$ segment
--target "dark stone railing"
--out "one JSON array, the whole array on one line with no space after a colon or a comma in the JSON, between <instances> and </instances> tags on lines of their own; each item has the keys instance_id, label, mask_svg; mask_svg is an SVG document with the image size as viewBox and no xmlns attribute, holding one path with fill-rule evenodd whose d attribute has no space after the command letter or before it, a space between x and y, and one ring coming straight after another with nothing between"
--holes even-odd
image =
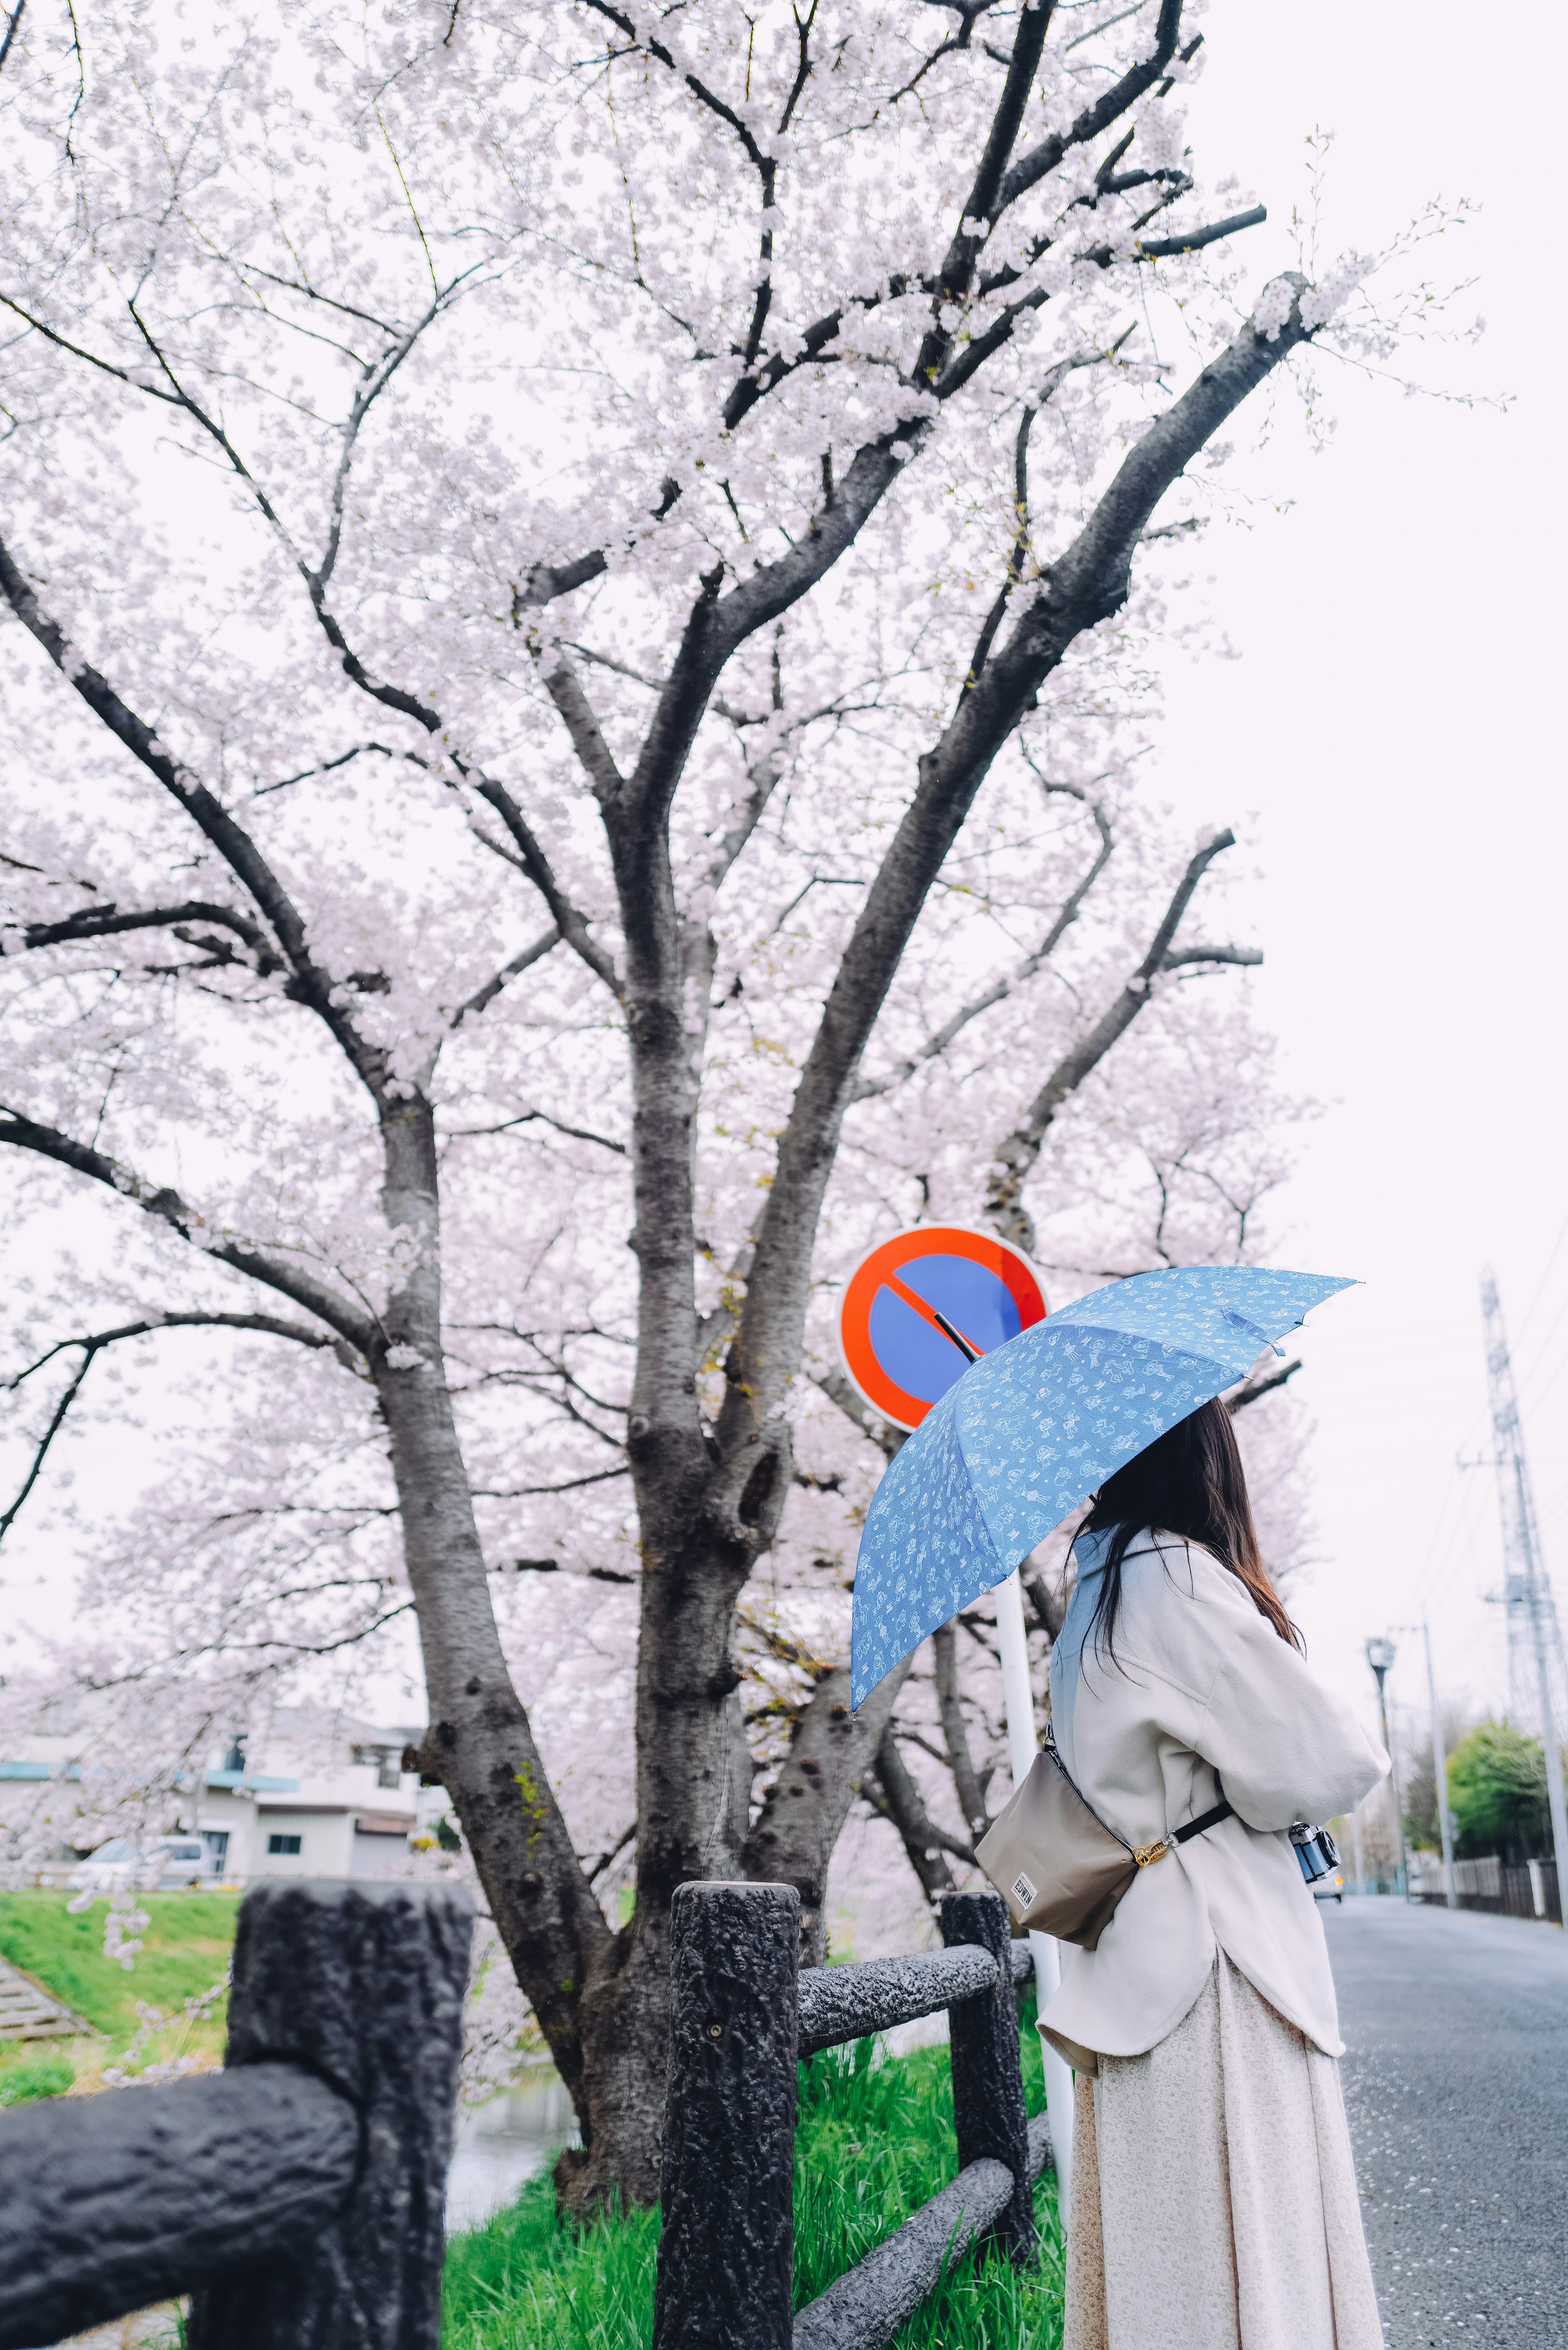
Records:
<instances>
[{"instance_id":1,"label":"dark stone railing","mask_svg":"<svg viewBox=\"0 0 1568 2350\"><path fill-rule=\"evenodd\" d=\"M29 2350L176 2295L190 2294L189 2350L438 2350L443 2219L472 1927L470 1898L453 1886L273 1881L251 1889L241 1909L223 2074L0 2114L0 2350ZM672 1920L671 2038L653 2350L878 2350L960 2256L989 2239L1023 2263L1036 2254L1032 2185L1053 2159L1044 2121L1025 2118L1013 1986L1028 1973L1027 1947L1011 1942L1005 1908L993 1893L946 1895L940 1953L798 1972L799 1896L785 1886L700 1883L679 1889ZM960 2173L952 2184L796 2317L792 2313L796 2059L947 2008Z\"/></svg>"},{"instance_id":2,"label":"dark stone railing","mask_svg":"<svg viewBox=\"0 0 1568 2350\"><path fill-rule=\"evenodd\" d=\"M41 2104L0 2115L0 2350L28 2350L181 2293L193 2294L186 2339L198 2350L437 2350L446 2171L450 2158L472 1914L469 1895L454 1886L275 1880L252 1888L240 1909L224 2072L181 2083Z\"/></svg>"},{"instance_id":3,"label":"dark stone railing","mask_svg":"<svg viewBox=\"0 0 1568 2350\"><path fill-rule=\"evenodd\" d=\"M697 1882L677 1890L672 1920L671 2023L653 2350L878 2350L970 2247L992 2239L1022 2265L1037 2256L1032 2185L1053 2160L1044 2118L1026 2119L1013 1986L1030 1972L1028 1945L1012 1942L1005 1907L993 1892L947 1894L941 1903L942 1952L798 1972L799 1898L792 1887ZM959 2175L950 2185L798 2315L792 2314L793 2189L797 2059L942 2009L948 2009Z\"/></svg>"},{"instance_id":4,"label":"dark stone railing","mask_svg":"<svg viewBox=\"0 0 1568 2350\"><path fill-rule=\"evenodd\" d=\"M988 1950L974 1944L961 1944L944 1951L802 1971L798 1979L799 2054L802 2058L938 2011L992 1988L997 1981L996 1960Z\"/></svg>"}]
</instances>

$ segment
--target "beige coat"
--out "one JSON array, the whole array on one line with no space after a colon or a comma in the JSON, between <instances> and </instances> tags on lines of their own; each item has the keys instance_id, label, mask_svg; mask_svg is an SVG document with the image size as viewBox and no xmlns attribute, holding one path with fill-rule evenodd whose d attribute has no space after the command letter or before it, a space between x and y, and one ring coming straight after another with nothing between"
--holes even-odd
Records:
<instances>
[{"instance_id":1,"label":"beige coat","mask_svg":"<svg viewBox=\"0 0 1568 2350\"><path fill-rule=\"evenodd\" d=\"M1080 1535L1075 1555L1079 1577L1052 1663L1053 1726L1063 1762L1092 1808L1132 1846L1156 1842L1226 1797L1237 1814L1139 1873L1092 1953L1063 1946L1061 1987L1041 2018L1043 2031L1082 2070L1090 2054L1140 2055L1164 2040L1194 2005L1221 1949L1264 1999L1328 2056L1342 2054L1335 1999L1320 1917L1285 1830L1300 1817L1318 1825L1355 1807L1388 1770L1388 1758L1259 1612L1242 1585L1208 1552L1170 1534L1143 1537L1124 1561L1114 1663L1084 1645L1109 1534Z\"/></svg>"}]
</instances>

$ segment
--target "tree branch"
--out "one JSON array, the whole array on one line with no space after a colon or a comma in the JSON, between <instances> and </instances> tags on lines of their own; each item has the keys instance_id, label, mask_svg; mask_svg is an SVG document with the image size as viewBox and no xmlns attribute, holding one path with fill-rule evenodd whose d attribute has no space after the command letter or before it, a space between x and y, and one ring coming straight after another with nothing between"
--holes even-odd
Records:
<instances>
[{"instance_id":1,"label":"tree branch","mask_svg":"<svg viewBox=\"0 0 1568 2350\"><path fill-rule=\"evenodd\" d=\"M204 1253L287 1297L315 1315L369 1358L379 1337L376 1326L359 1308L300 1269L283 1264L234 1240L202 1237L203 1218L171 1187L154 1187L105 1154L0 1104L0 1144L26 1149L94 1180L136 1205ZM279 1326L279 1335L294 1335L287 1326Z\"/></svg>"},{"instance_id":2,"label":"tree branch","mask_svg":"<svg viewBox=\"0 0 1568 2350\"><path fill-rule=\"evenodd\" d=\"M824 505L790 554L754 572L720 602L715 574L695 608L674 670L665 687L630 790L640 802L672 790L721 669L734 649L759 627L778 617L821 578L850 544L929 429L929 418L916 417L857 452L842 485ZM985 236L982 223L1017 135L1050 21L1052 0L1029 13L1018 37L967 205L931 295L938 314L925 338L910 380L922 390L935 383L950 353L954 334L940 315L968 290ZM748 366L725 404L725 424L732 432L751 405L799 361L765 364L759 378ZM814 357L837 334L846 305L806 329L804 356ZM606 0L589 0L597 11L620 24L622 15ZM689 75L684 77L700 96L742 125ZM674 68L670 55L653 41L648 52Z\"/></svg>"},{"instance_id":3,"label":"tree branch","mask_svg":"<svg viewBox=\"0 0 1568 2350\"><path fill-rule=\"evenodd\" d=\"M51 1446L78 1396L94 1358L94 1350L86 1352L80 1364L60 1399L35 1451L33 1460L16 1497L0 1519L0 1542L5 1534L24 1506L37 1481Z\"/></svg>"},{"instance_id":4,"label":"tree branch","mask_svg":"<svg viewBox=\"0 0 1568 2350\"><path fill-rule=\"evenodd\" d=\"M726 1370L726 1394L717 1432L722 1449L737 1451L779 1399L804 1334L813 1235L862 1054L920 911L995 756L1077 636L1119 609L1128 591L1132 554L1159 500L1224 421L1310 333L1300 315L1305 279L1291 275L1292 306L1279 327L1262 334L1250 322L1129 451L1075 543L1040 578L1037 591L919 767L917 787L868 891L836 974L799 1081L760 1224L755 1263ZM1162 927L1160 955L1171 942Z\"/></svg>"},{"instance_id":5,"label":"tree branch","mask_svg":"<svg viewBox=\"0 0 1568 2350\"><path fill-rule=\"evenodd\" d=\"M615 1844L599 1856L591 1865L584 1864L584 1872L589 1884L594 1885L607 1871L634 1840L637 1833L637 1823L635 1818L622 1833Z\"/></svg>"},{"instance_id":6,"label":"tree branch","mask_svg":"<svg viewBox=\"0 0 1568 2350\"><path fill-rule=\"evenodd\" d=\"M786 753L781 741L756 764L747 765L747 775L753 788L721 839L702 875L702 885L708 890L717 892L755 830L784 771ZM782 631L775 631L771 660L771 699L773 712L781 715L784 706L781 656L778 639ZM725 709L722 712L738 727L742 722L740 714Z\"/></svg>"},{"instance_id":7,"label":"tree branch","mask_svg":"<svg viewBox=\"0 0 1568 2350\"><path fill-rule=\"evenodd\" d=\"M644 818L661 818L725 660L757 628L778 617L821 578L850 544L929 430L929 417L918 415L857 452L841 489L829 498L788 555L757 569L722 599L716 595L722 571L705 580L671 674L666 681L634 775L623 793ZM970 380L995 348L1011 337L1014 317L1045 299L1038 290L1024 297L950 363L954 332L942 317L970 288L1007 160L1017 133L1050 19L1048 5L1030 12L1018 37L967 206L932 293L937 311L910 380L943 400ZM568 689L556 701L603 803L621 785L614 763ZM763 382L748 369L726 405L726 421L732 430L760 391L781 380L790 362L763 369ZM806 331L806 357L834 338L844 306ZM619 25L622 14L606 0L590 0L597 10ZM721 103L687 74L692 89L731 118ZM1167 0L1160 20L1179 18L1179 0ZM647 49L674 69L674 58L655 41ZM1128 78L1127 104L1147 83ZM1063 363L1063 370L1105 356L1097 353ZM1147 78L1169 59L1157 53Z\"/></svg>"},{"instance_id":8,"label":"tree branch","mask_svg":"<svg viewBox=\"0 0 1568 2350\"><path fill-rule=\"evenodd\" d=\"M973 1838L978 1839L989 1825L989 1817L974 1765L964 1722L957 1659L955 1627L950 1621L937 1629L932 1636L938 1707L948 1758L961 1811Z\"/></svg>"},{"instance_id":9,"label":"tree branch","mask_svg":"<svg viewBox=\"0 0 1568 2350\"><path fill-rule=\"evenodd\" d=\"M1169 951L1163 957L1160 969L1166 972L1183 967L1210 963L1243 967L1262 966L1264 959L1262 950L1231 945L1200 945Z\"/></svg>"},{"instance_id":10,"label":"tree branch","mask_svg":"<svg viewBox=\"0 0 1568 2350\"><path fill-rule=\"evenodd\" d=\"M1014 504L1015 534L1002 586L985 619L971 656L962 692L971 691L981 671L1005 613L1011 593L1022 577L1029 543L1029 511L1027 454L1032 426L1039 408L1055 387L1053 381L1037 403L1024 408L1015 442L1014 463Z\"/></svg>"},{"instance_id":11,"label":"tree branch","mask_svg":"<svg viewBox=\"0 0 1568 2350\"><path fill-rule=\"evenodd\" d=\"M574 669L563 654L545 678L546 688L566 726L569 739L595 792L602 803L613 806L624 793L625 783L605 740L597 720Z\"/></svg>"},{"instance_id":12,"label":"tree branch","mask_svg":"<svg viewBox=\"0 0 1568 2350\"><path fill-rule=\"evenodd\" d=\"M940 275L939 299L951 301L966 293L972 279L976 261L992 221L1006 205L1002 192L1007 167L1033 85L1054 9L1054 0L1044 0L1042 5L1025 13L1010 55L1003 88L955 237L951 241Z\"/></svg>"},{"instance_id":13,"label":"tree branch","mask_svg":"<svg viewBox=\"0 0 1568 2350\"><path fill-rule=\"evenodd\" d=\"M0 69L4 69L27 0L16 0L16 5L9 14L4 38L0 43Z\"/></svg>"},{"instance_id":14,"label":"tree branch","mask_svg":"<svg viewBox=\"0 0 1568 2350\"><path fill-rule=\"evenodd\" d=\"M862 1775L861 1793L874 1812L889 1821L896 1829L928 1900L934 1904L942 1892L952 1889L955 1880L944 1855L947 1851L972 1865L973 1849L930 1820L917 1783L904 1762L890 1722L877 1747L873 1766Z\"/></svg>"},{"instance_id":15,"label":"tree branch","mask_svg":"<svg viewBox=\"0 0 1568 2350\"><path fill-rule=\"evenodd\" d=\"M913 1659L908 1658L866 1699L857 1714L850 1711L849 1664L843 1661L818 1677L812 1695L794 1725L789 1750L776 1781L742 1847L742 1869L749 1878L794 1883L801 1891L803 1954L816 1964L826 1960L825 1902L828 1865L848 1811L878 1744Z\"/></svg>"},{"instance_id":16,"label":"tree branch","mask_svg":"<svg viewBox=\"0 0 1568 2350\"><path fill-rule=\"evenodd\" d=\"M146 929L203 920L228 929L239 936L256 957L255 970L264 977L284 968L281 958L263 928L238 910L208 901L189 900L176 906L121 912L113 905L88 908L76 915L51 923L36 922L22 926L21 949L34 951L60 943L94 941ZM14 951L0 936L0 955Z\"/></svg>"},{"instance_id":17,"label":"tree branch","mask_svg":"<svg viewBox=\"0 0 1568 2350\"><path fill-rule=\"evenodd\" d=\"M482 775L473 787L501 818L514 847L510 852L479 830L476 837L524 872L544 899L560 936L618 999L625 990L612 960L592 940L585 918L560 889L548 860L512 794L501 784Z\"/></svg>"},{"instance_id":18,"label":"tree branch","mask_svg":"<svg viewBox=\"0 0 1568 2350\"><path fill-rule=\"evenodd\" d=\"M385 1083L385 1055L366 1046L334 999L330 981L309 955L305 924L252 839L214 797L167 750L81 656L43 610L4 546L0 543L0 588L18 617L97 715L177 799L234 870L274 929L294 977L290 991L320 1014L380 1107ZM612 966L589 940L585 921L561 893L542 850L505 788L473 771L455 754L449 754L457 772L496 808L517 844L522 868L539 889L565 941L618 993ZM314 572L296 555L319 624L350 682L435 736L443 731L439 712L417 697L372 677L352 650L325 599L326 569ZM213 433L254 493L265 517L281 533L278 517L220 428L182 392L178 400Z\"/></svg>"},{"instance_id":19,"label":"tree branch","mask_svg":"<svg viewBox=\"0 0 1568 2350\"><path fill-rule=\"evenodd\" d=\"M1057 139L1048 140L1006 171L1051 20L1052 0L1028 14L1028 21L1003 62L1008 73L962 218L938 277L923 284L940 308L964 296L972 286L977 258L995 221L1073 147L1093 139L1162 75L1174 52L1181 0L1164 0L1155 51ZM752 407L800 366L818 359L838 333L849 307L872 308L909 290L909 281L897 276L886 288L840 304L803 330L799 357L760 359L758 309L766 315L763 281L743 358L746 367L723 403L723 426L732 433ZM587 4L684 81L700 103L734 130L764 185L775 168L739 116L695 74L682 69L662 42L642 38L634 18L607 0L587 0ZM602 547L559 564L536 564L514 596L514 619L604 575L608 564ZM918 384L935 384L951 349L952 333L938 320L929 332L911 376ZM339 631L331 638L353 680L429 726L434 715L395 689L381 689L359 670ZM1012 331L1012 314L979 339L985 347L939 388L941 397L959 388ZM767 567L776 576L768 599L773 612L783 611L805 589L786 590L797 565ZM653 515L661 520L681 495L680 484L667 479ZM919 436L905 427L892 439L911 448ZM1045 297L1036 291L1016 307L1037 309ZM895 474L888 470L876 490L878 498ZM796 82L786 117L804 85Z\"/></svg>"},{"instance_id":20,"label":"tree branch","mask_svg":"<svg viewBox=\"0 0 1568 2350\"><path fill-rule=\"evenodd\" d=\"M1053 1644L1060 1635L1066 1611L1066 1598L1064 1593L1052 1593L1038 1570L1026 1563L1019 1569L1022 1586L1033 1605L1041 1627Z\"/></svg>"},{"instance_id":21,"label":"tree branch","mask_svg":"<svg viewBox=\"0 0 1568 2350\"><path fill-rule=\"evenodd\" d=\"M1090 807L1100 837L1100 848L1083 878L1066 899L1038 950L1005 977L971 1001L884 1078L857 1080L852 1097L854 1102L883 1096L915 1075L925 1063L940 1055L971 1021L1014 993L1041 969L1079 914L1084 901L1113 852L1114 838L1101 802Z\"/></svg>"},{"instance_id":22,"label":"tree branch","mask_svg":"<svg viewBox=\"0 0 1568 2350\"><path fill-rule=\"evenodd\" d=\"M497 1136L535 1122L544 1124L566 1137L588 1142L623 1157L627 1154L625 1144L590 1130L566 1124L536 1108L490 1127L450 1129L448 1139L481 1139Z\"/></svg>"},{"instance_id":23,"label":"tree branch","mask_svg":"<svg viewBox=\"0 0 1568 2350\"><path fill-rule=\"evenodd\" d=\"M540 564L531 567L522 587L517 590L514 609L519 614L523 608L539 608L602 576L607 568L607 557L603 550L594 550L584 556L555 565Z\"/></svg>"},{"instance_id":24,"label":"tree branch","mask_svg":"<svg viewBox=\"0 0 1568 2350\"><path fill-rule=\"evenodd\" d=\"M1259 1378L1251 1377L1225 1399L1226 1409L1233 1416L1264 1396L1282 1388L1303 1366L1300 1357Z\"/></svg>"},{"instance_id":25,"label":"tree branch","mask_svg":"<svg viewBox=\"0 0 1568 2350\"><path fill-rule=\"evenodd\" d=\"M31 1376L64 1352L80 1348L82 1358L52 1413L16 1498L0 1516L0 1543L4 1540L36 1483L48 1453L79 1393L97 1355L111 1345L172 1327L221 1327L256 1331L286 1337L317 1350L334 1346L332 1338L306 1327L265 1315L192 1312L170 1313L86 1336L59 1341L5 1383L6 1392L15 1393Z\"/></svg>"},{"instance_id":26,"label":"tree branch","mask_svg":"<svg viewBox=\"0 0 1568 2350\"><path fill-rule=\"evenodd\" d=\"M537 609L606 574L608 556L601 547L558 564L541 563L530 567L521 586L514 588L512 619L514 626L521 626L524 610ZM662 482L659 499L649 512L655 522L663 520L680 498L680 485L670 476Z\"/></svg>"},{"instance_id":27,"label":"tree branch","mask_svg":"<svg viewBox=\"0 0 1568 2350\"><path fill-rule=\"evenodd\" d=\"M1022 1122L999 1146L984 1212L998 1232L1030 1254L1033 1244L1033 1222L1022 1206L1022 1191L1039 1157L1044 1136L1064 1102L1076 1090L1150 1001L1153 977L1169 967L1171 942L1199 883L1216 856L1235 843L1228 827L1194 854L1175 890L1141 962L1110 1007L1055 1066ZM1262 958L1252 950L1232 950L1235 960Z\"/></svg>"},{"instance_id":28,"label":"tree branch","mask_svg":"<svg viewBox=\"0 0 1568 2350\"><path fill-rule=\"evenodd\" d=\"M824 1374L814 1374L814 1382L869 1441L876 1443L890 1461L907 1440L908 1432L881 1419L872 1412L844 1372L836 1366Z\"/></svg>"},{"instance_id":29,"label":"tree branch","mask_svg":"<svg viewBox=\"0 0 1568 2350\"><path fill-rule=\"evenodd\" d=\"M764 156L751 130L739 115L693 71L681 68L669 48L656 38L644 37L635 18L611 4L611 0L584 0L585 6L615 25L633 45L679 76L699 102L735 133L741 145L760 176L765 172L770 158Z\"/></svg>"},{"instance_id":30,"label":"tree branch","mask_svg":"<svg viewBox=\"0 0 1568 2350\"><path fill-rule=\"evenodd\" d=\"M1131 257L1136 263L1192 253L1267 220L1266 207L1259 205L1240 213L1180 234L1152 241L1138 240L1132 248ZM1119 258L1116 247L1106 244L1088 249L1078 257L1107 270Z\"/></svg>"},{"instance_id":31,"label":"tree branch","mask_svg":"<svg viewBox=\"0 0 1568 2350\"><path fill-rule=\"evenodd\" d=\"M303 919L253 839L207 788L165 746L67 639L62 629L43 609L4 545L0 543L0 588L14 612L87 706L175 800L236 876L270 926L291 975L288 992L318 1014L379 1107L384 1104L387 1070L384 1052L365 1043L336 998L332 980L312 956Z\"/></svg>"},{"instance_id":32,"label":"tree branch","mask_svg":"<svg viewBox=\"0 0 1568 2350\"><path fill-rule=\"evenodd\" d=\"M454 1033L469 1015L483 1013L512 979L548 954L563 936L558 926L553 926L536 940L524 948L455 1011L448 1025Z\"/></svg>"},{"instance_id":33,"label":"tree branch","mask_svg":"<svg viewBox=\"0 0 1568 2350\"><path fill-rule=\"evenodd\" d=\"M306 575L315 600L323 594L336 567L341 542L345 494L359 432L372 405L414 348L420 337L450 303L461 284L483 264L476 264L440 290L419 320L397 338L379 360L365 363L343 430L343 441L330 494L328 538L320 564Z\"/></svg>"},{"instance_id":34,"label":"tree branch","mask_svg":"<svg viewBox=\"0 0 1568 2350\"><path fill-rule=\"evenodd\" d=\"M1160 78L1175 55L1181 16L1181 0L1162 0L1156 33L1156 46L1148 57L1132 68L1091 107L1083 111L1065 132L1050 136L1022 157L1004 176L996 197L995 213L997 217L1059 164L1070 149L1089 143L1122 114Z\"/></svg>"}]
</instances>

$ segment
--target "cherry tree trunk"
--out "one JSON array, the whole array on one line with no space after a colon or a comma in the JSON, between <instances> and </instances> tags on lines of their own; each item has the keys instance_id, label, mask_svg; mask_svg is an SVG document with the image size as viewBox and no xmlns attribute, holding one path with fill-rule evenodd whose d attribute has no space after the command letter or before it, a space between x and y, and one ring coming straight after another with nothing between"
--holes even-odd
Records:
<instances>
[{"instance_id":1,"label":"cherry tree trunk","mask_svg":"<svg viewBox=\"0 0 1568 2350\"><path fill-rule=\"evenodd\" d=\"M579 2010L582 1987L610 1955L613 1939L579 1866L503 1653L441 1354L434 1133L428 1106L411 1102L384 1128L387 1222L421 1235L421 1261L386 1315L387 1344L374 1367L400 1508L407 1572L416 1605L430 1712L421 1769L449 1790L504 1944L586 2128L589 2120Z\"/></svg>"},{"instance_id":2,"label":"cherry tree trunk","mask_svg":"<svg viewBox=\"0 0 1568 2350\"><path fill-rule=\"evenodd\" d=\"M748 1825L753 1770L739 1700L740 1674L732 1651L735 1600L777 1521L776 1495L788 1486L787 1439L778 1435L763 1453L764 1474L750 1462L744 1500L751 1520L721 1506L728 1480L717 1470L680 1541L672 1503L683 1454L673 1447L677 1476L646 1499L642 1523L666 1529L670 1547L644 1544L636 1706L639 1875L634 1920L586 1982L577 2013L583 2082L577 2106L583 2147L562 2155L556 2177L567 2209L588 2210L616 2192L630 2199L651 2201L658 2196L668 2054L671 1909L677 1888L689 1881L738 1877ZM658 1456L645 1451L639 1478L656 1486Z\"/></svg>"}]
</instances>

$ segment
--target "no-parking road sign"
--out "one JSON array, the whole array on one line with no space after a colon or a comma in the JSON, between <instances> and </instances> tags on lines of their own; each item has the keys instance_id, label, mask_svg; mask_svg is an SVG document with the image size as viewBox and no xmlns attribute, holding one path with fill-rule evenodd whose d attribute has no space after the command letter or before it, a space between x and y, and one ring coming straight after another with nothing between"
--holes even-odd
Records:
<instances>
[{"instance_id":1,"label":"no-parking road sign","mask_svg":"<svg viewBox=\"0 0 1568 2350\"><path fill-rule=\"evenodd\" d=\"M884 1419L912 1431L972 1360L1044 1318L1047 1307L1037 1276L1023 1253L995 1236L952 1225L924 1225L873 1247L859 1263L846 1287L839 1315L840 1346L846 1372L867 1405Z\"/></svg>"}]
</instances>

